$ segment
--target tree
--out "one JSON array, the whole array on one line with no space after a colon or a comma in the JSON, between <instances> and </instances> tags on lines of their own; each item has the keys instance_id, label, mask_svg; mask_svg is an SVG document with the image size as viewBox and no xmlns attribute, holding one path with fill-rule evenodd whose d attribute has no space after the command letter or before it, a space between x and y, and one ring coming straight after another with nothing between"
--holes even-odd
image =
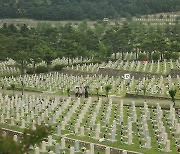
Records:
<instances>
[{"instance_id":1,"label":"tree","mask_svg":"<svg viewBox=\"0 0 180 154\"><path fill-rule=\"evenodd\" d=\"M132 31L132 36L131 34L132 40L132 45L135 51L136 55L136 60L138 60L138 50L140 49L144 38L143 37L144 35L143 34L144 30L142 29L145 27L141 27L143 26L138 24L138 26L136 23L132 22L133 23L129 23L133 25L131 26L134 27L136 26L137 28L133 30ZM139 26L141 29L142 30L139 30Z\"/></svg>"},{"instance_id":2,"label":"tree","mask_svg":"<svg viewBox=\"0 0 180 154\"><path fill-rule=\"evenodd\" d=\"M17 17L25 18L29 18L45 20L79 20L88 19L95 20L99 19L108 18L113 19L119 17L126 17L127 15L132 16L150 14L169 12L174 12L179 10L179 0L163 0L163 4L161 0L155 0L147 1L149 0L137 1L113 0L114 1L108 0L104 0L100 1L90 0L92 1L86 0L81 1L79 0L70 0L72 1L66 0L30 0L26 1L22 0L17 2L16 0L10 0L6 1L2 0L0 2L0 18L19 18Z\"/></svg>"},{"instance_id":3,"label":"tree","mask_svg":"<svg viewBox=\"0 0 180 154\"><path fill-rule=\"evenodd\" d=\"M108 48L102 41L99 41L98 48L99 46L99 52L98 57L107 58L109 56L110 56Z\"/></svg>"},{"instance_id":4,"label":"tree","mask_svg":"<svg viewBox=\"0 0 180 154\"><path fill-rule=\"evenodd\" d=\"M170 89L169 92L169 94L173 103L173 106L175 106L175 97L177 90L175 89Z\"/></svg>"},{"instance_id":5,"label":"tree","mask_svg":"<svg viewBox=\"0 0 180 154\"><path fill-rule=\"evenodd\" d=\"M154 38L155 38L153 42L154 46L154 48L155 50L160 52L160 56L162 62L163 59L163 55L166 50L167 50L168 46L167 42L163 36L161 35L163 34L158 34L157 32L155 36L154 34Z\"/></svg>"},{"instance_id":6,"label":"tree","mask_svg":"<svg viewBox=\"0 0 180 154\"><path fill-rule=\"evenodd\" d=\"M0 130L0 153L3 154L18 154L23 153L22 148L20 144L15 142L12 137L8 136L4 136L2 130Z\"/></svg>"},{"instance_id":7,"label":"tree","mask_svg":"<svg viewBox=\"0 0 180 154\"><path fill-rule=\"evenodd\" d=\"M49 126L45 126L44 124L40 125L41 126L36 125L36 130L28 129L24 129L22 137L20 142L15 142L12 137L7 136L3 136L3 133L0 128L0 152L3 154L14 154L27 153L29 150L30 145L35 146L33 145L38 144L43 140L41 139L47 138L47 137L51 132L51 127Z\"/></svg>"},{"instance_id":8,"label":"tree","mask_svg":"<svg viewBox=\"0 0 180 154\"><path fill-rule=\"evenodd\" d=\"M40 48L40 49L43 54L43 55L42 59L46 62L47 66L48 70L49 68L50 63L51 65L52 60L53 60L57 57L57 53L52 50L51 48L46 45L45 45Z\"/></svg>"},{"instance_id":9,"label":"tree","mask_svg":"<svg viewBox=\"0 0 180 154\"><path fill-rule=\"evenodd\" d=\"M141 53L138 55L138 59L141 61L147 60L147 55L143 53Z\"/></svg>"},{"instance_id":10,"label":"tree","mask_svg":"<svg viewBox=\"0 0 180 154\"><path fill-rule=\"evenodd\" d=\"M100 39L103 35L103 34L105 31L107 27L107 21L102 21L98 20L94 25L95 29L95 31L99 38L100 36Z\"/></svg>"},{"instance_id":11,"label":"tree","mask_svg":"<svg viewBox=\"0 0 180 154\"><path fill-rule=\"evenodd\" d=\"M158 61L160 57L160 53L158 52L156 52L152 54L152 58L154 61Z\"/></svg>"},{"instance_id":12,"label":"tree","mask_svg":"<svg viewBox=\"0 0 180 154\"><path fill-rule=\"evenodd\" d=\"M79 44L77 44L77 48L76 55L77 56L82 58L82 63L84 59L85 58L89 57L90 54L86 48L86 47Z\"/></svg>"},{"instance_id":13,"label":"tree","mask_svg":"<svg viewBox=\"0 0 180 154\"><path fill-rule=\"evenodd\" d=\"M78 29L79 31L84 32L88 30L89 29L88 25L88 21L86 20L84 20L79 24Z\"/></svg>"},{"instance_id":14,"label":"tree","mask_svg":"<svg viewBox=\"0 0 180 154\"><path fill-rule=\"evenodd\" d=\"M42 141L42 139L47 137L51 132L50 133L51 128L50 126L46 126L43 124L41 125L36 125L36 130L28 129L24 129L22 139L23 151L28 151L31 144L33 147L36 143L37 144Z\"/></svg>"},{"instance_id":15,"label":"tree","mask_svg":"<svg viewBox=\"0 0 180 154\"><path fill-rule=\"evenodd\" d=\"M94 30L90 29L88 29L84 34L82 40L81 38L81 43L80 44L85 47L86 47L87 50L92 51L97 51L98 49L98 43L99 39L97 35Z\"/></svg>"},{"instance_id":16,"label":"tree","mask_svg":"<svg viewBox=\"0 0 180 154\"><path fill-rule=\"evenodd\" d=\"M20 29L21 34L24 34L22 35L27 36L29 30L26 24L23 24Z\"/></svg>"},{"instance_id":17,"label":"tree","mask_svg":"<svg viewBox=\"0 0 180 154\"><path fill-rule=\"evenodd\" d=\"M146 89L147 91L145 84L142 88L144 96L145 96L146 92Z\"/></svg>"},{"instance_id":18,"label":"tree","mask_svg":"<svg viewBox=\"0 0 180 154\"><path fill-rule=\"evenodd\" d=\"M117 43L119 46L119 50L122 54L122 60L124 60L124 52L131 51L132 51L133 46L132 39L132 33L131 35L132 30L131 28L128 24L124 23L122 27L123 28L120 28L117 32Z\"/></svg>"},{"instance_id":19,"label":"tree","mask_svg":"<svg viewBox=\"0 0 180 154\"><path fill-rule=\"evenodd\" d=\"M99 100L99 88L97 86L96 91L96 92L98 100Z\"/></svg>"},{"instance_id":20,"label":"tree","mask_svg":"<svg viewBox=\"0 0 180 154\"><path fill-rule=\"evenodd\" d=\"M33 66L33 72L35 73L36 64L41 62L43 57L43 51L41 49L42 46L47 44L45 43L47 42L43 41L40 37L34 36L36 37L32 36L34 37L30 37L29 40L29 44L31 44L29 50L30 48L29 53L29 61Z\"/></svg>"},{"instance_id":21,"label":"tree","mask_svg":"<svg viewBox=\"0 0 180 154\"><path fill-rule=\"evenodd\" d=\"M15 55L14 59L20 67L21 73L23 75L24 75L26 66L27 66L29 62L29 58L28 53L27 51L22 50L18 52L15 54Z\"/></svg>"},{"instance_id":22,"label":"tree","mask_svg":"<svg viewBox=\"0 0 180 154\"><path fill-rule=\"evenodd\" d=\"M105 87L106 95L107 99L108 97L109 92L112 88L112 86L111 85L106 85Z\"/></svg>"},{"instance_id":23,"label":"tree","mask_svg":"<svg viewBox=\"0 0 180 154\"><path fill-rule=\"evenodd\" d=\"M178 60L179 58L179 53L178 52L174 52L171 54L171 58L174 60Z\"/></svg>"},{"instance_id":24,"label":"tree","mask_svg":"<svg viewBox=\"0 0 180 154\"><path fill-rule=\"evenodd\" d=\"M17 27L13 24L11 24L8 26L8 30L9 29L11 33L17 33L18 32Z\"/></svg>"},{"instance_id":25,"label":"tree","mask_svg":"<svg viewBox=\"0 0 180 154\"><path fill-rule=\"evenodd\" d=\"M152 60L152 55L151 57L152 51L156 50L155 49L156 40L155 42L154 38L154 35L149 32L150 33L145 34L144 38L145 36L145 38L142 43L141 49L146 52L147 52L149 56L148 57L149 60Z\"/></svg>"},{"instance_id":26,"label":"tree","mask_svg":"<svg viewBox=\"0 0 180 154\"><path fill-rule=\"evenodd\" d=\"M0 44L0 53L1 57L0 55L0 61L5 61L6 60L8 56L6 55L8 55L7 52L8 51L3 51L3 47L4 49L3 45L1 46Z\"/></svg>"},{"instance_id":27,"label":"tree","mask_svg":"<svg viewBox=\"0 0 180 154\"><path fill-rule=\"evenodd\" d=\"M114 54L115 55L115 59L116 61L116 56L119 51L119 46L120 46L118 38L117 32L119 28L117 27L113 27L111 28L106 30L104 35L102 39L104 44L106 45L104 46L109 46Z\"/></svg>"},{"instance_id":28,"label":"tree","mask_svg":"<svg viewBox=\"0 0 180 154\"><path fill-rule=\"evenodd\" d=\"M10 31L8 28L7 24L5 23L3 23L3 25L1 29L0 30L1 35L2 34L6 34L7 35L8 34L9 36L11 32Z\"/></svg>"},{"instance_id":29,"label":"tree","mask_svg":"<svg viewBox=\"0 0 180 154\"><path fill-rule=\"evenodd\" d=\"M72 61L73 64L73 57L74 59L77 55L78 44L76 42L72 40L62 39L60 42L61 45L60 48L65 57L69 58L68 59L68 66L70 63L70 58Z\"/></svg>"},{"instance_id":30,"label":"tree","mask_svg":"<svg viewBox=\"0 0 180 154\"><path fill-rule=\"evenodd\" d=\"M176 40L170 43L170 48L168 49L172 52L176 52L179 53L180 51L180 45L178 41L178 39L174 39Z\"/></svg>"},{"instance_id":31,"label":"tree","mask_svg":"<svg viewBox=\"0 0 180 154\"><path fill-rule=\"evenodd\" d=\"M166 51L164 54L164 58L168 60L171 58L171 52Z\"/></svg>"},{"instance_id":32,"label":"tree","mask_svg":"<svg viewBox=\"0 0 180 154\"><path fill-rule=\"evenodd\" d=\"M37 64L41 62L43 58L43 53L40 47L40 46L33 48L31 52L29 52L29 61L33 66L33 71L35 74L35 69Z\"/></svg>"}]
</instances>

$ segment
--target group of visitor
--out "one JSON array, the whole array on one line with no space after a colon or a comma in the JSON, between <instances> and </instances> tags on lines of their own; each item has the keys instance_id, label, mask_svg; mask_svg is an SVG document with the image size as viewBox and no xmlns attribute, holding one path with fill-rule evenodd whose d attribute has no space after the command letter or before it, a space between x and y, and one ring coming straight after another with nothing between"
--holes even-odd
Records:
<instances>
[{"instance_id":1,"label":"group of visitor","mask_svg":"<svg viewBox=\"0 0 180 154\"><path fill-rule=\"evenodd\" d=\"M77 86L75 88L75 97L82 97L83 93L83 88L80 86L81 87ZM88 98L89 92L88 93L89 87L90 86L85 86L84 88L84 92L85 98Z\"/></svg>"}]
</instances>

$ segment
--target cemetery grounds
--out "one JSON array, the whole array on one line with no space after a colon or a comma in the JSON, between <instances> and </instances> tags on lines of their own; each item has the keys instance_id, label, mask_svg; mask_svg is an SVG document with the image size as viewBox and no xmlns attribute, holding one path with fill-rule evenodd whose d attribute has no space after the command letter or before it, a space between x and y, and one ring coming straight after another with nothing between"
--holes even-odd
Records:
<instances>
[{"instance_id":1,"label":"cemetery grounds","mask_svg":"<svg viewBox=\"0 0 180 154\"><path fill-rule=\"evenodd\" d=\"M178 75L175 77L169 75L171 69L180 70L179 61L150 62L152 63L143 62L127 61L126 62L118 61L99 64L79 64L65 67L63 72L53 72L46 74L27 75L23 76L19 75L19 70L15 67L8 67L14 62L11 60L1 65L1 84L5 84L6 90L1 90L0 101L0 124L2 128L21 133L25 127L35 129L37 125L44 123L48 125L52 126L52 133L46 140L39 143L35 149L30 150L30 153L37 153L40 151L47 154L49 149L53 153L59 151L69 153L82 153L81 148L86 147L85 153L116 153L118 149L122 149L147 154L151 153L156 154L164 152L171 153L178 153L177 149L180 144L180 108L179 101L180 96L178 90L176 96L176 103L175 107L169 100L169 103L157 103L163 101L156 98L150 103L145 101L146 98L132 98L127 101L123 102L123 99L127 93L135 94L143 96L142 86L146 86L147 90L145 95L150 96L159 97L170 100L167 90L173 87L179 89L180 83L180 79ZM123 70L131 72L142 72L160 75L159 79L155 77L149 78L146 77L136 78L132 76L130 80L125 80L122 76L118 77L98 74L99 68L109 68L119 70ZM80 86L90 85L90 95L88 99L80 98L74 98L74 86ZM106 85L113 85L109 93L109 98L105 97L106 93L105 88ZM66 63L67 59L57 59L51 65ZM7 90L12 83L16 85L15 95L10 91ZM68 97L66 90L68 88L72 89L70 93L71 97ZM16 95L23 89L24 89L24 96ZM99 101L96 95L98 90L99 94ZM82 145L81 141L88 142ZM24 83L23 88L21 84L22 80ZM3 72L8 73L7 77ZM78 63L78 58L74 61ZM105 144L105 148L100 146ZM71 141L76 139L75 143ZM69 144L72 147L68 149ZM131 55L126 54L129 58ZM17 138L18 142L21 139ZM43 63L38 65L45 65Z\"/></svg>"}]
</instances>

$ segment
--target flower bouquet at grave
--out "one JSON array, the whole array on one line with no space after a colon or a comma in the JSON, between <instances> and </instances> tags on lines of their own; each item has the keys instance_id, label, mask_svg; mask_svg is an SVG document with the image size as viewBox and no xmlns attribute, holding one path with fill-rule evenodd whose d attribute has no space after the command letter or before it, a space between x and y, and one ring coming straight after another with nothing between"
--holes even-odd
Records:
<instances>
[{"instance_id":1,"label":"flower bouquet at grave","mask_svg":"<svg viewBox=\"0 0 180 154\"><path fill-rule=\"evenodd\" d=\"M145 57L144 56L143 61L147 61L147 57Z\"/></svg>"},{"instance_id":2,"label":"flower bouquet at grave","mask_svg":"<svg viewBox=\"0 0 180 154\"><path fill-rule=\"evenodd\" d=\"M147 57L146 54L141 53L140 55L139 53L138 59L141 61L147 61Z\"/></svg>"}]
</instances>

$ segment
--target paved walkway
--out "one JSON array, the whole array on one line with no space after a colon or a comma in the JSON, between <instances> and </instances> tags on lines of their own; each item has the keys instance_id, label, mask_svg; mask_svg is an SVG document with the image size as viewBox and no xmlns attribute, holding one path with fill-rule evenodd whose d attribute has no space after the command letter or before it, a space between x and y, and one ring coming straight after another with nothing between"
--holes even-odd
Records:
<instances>
[{"instance_id":1,"label":"paved walkway","mask_svg":"<svg viewBox=\"0 0 180 154\"><path fill-rule=\"evenodd\" d=\"M113 96L109 96L112 100L114 102L120 102L122 100L126 103L132 103L130 102L135 101L137 103L143 103L145 100L140 98L128 98ZM45 97L49 96L50 98L54 98L58 96L60 96L62 98L67 98L67 96L63 95L59 95L54 93L50 93L44 92L45 93L35 92L24 91L24 94L39 96L41 95L41 96ZM172 104L173 103L169 100L165 100L151 99L147 99L146 98L146 102L150 104L154 104L158 103L166 105ZM7 90L6 89L5 94L11 94L11 95L13 94L12 90ZM22 92L20 91L15 91L15 94L22 95ZM103 100L107 100L107 98L105 97L99 97ZM93 100L97 100L97 97L93 96L92 98ZM180 101L175 101L177 102L175 103L180 105ZM2 93L2 91L0 88L0 93ZM74 94L73 96L71 95L72 98L74 98ZM81 98L85 99L84 97Z\"/></svg>"}]
</instances>

